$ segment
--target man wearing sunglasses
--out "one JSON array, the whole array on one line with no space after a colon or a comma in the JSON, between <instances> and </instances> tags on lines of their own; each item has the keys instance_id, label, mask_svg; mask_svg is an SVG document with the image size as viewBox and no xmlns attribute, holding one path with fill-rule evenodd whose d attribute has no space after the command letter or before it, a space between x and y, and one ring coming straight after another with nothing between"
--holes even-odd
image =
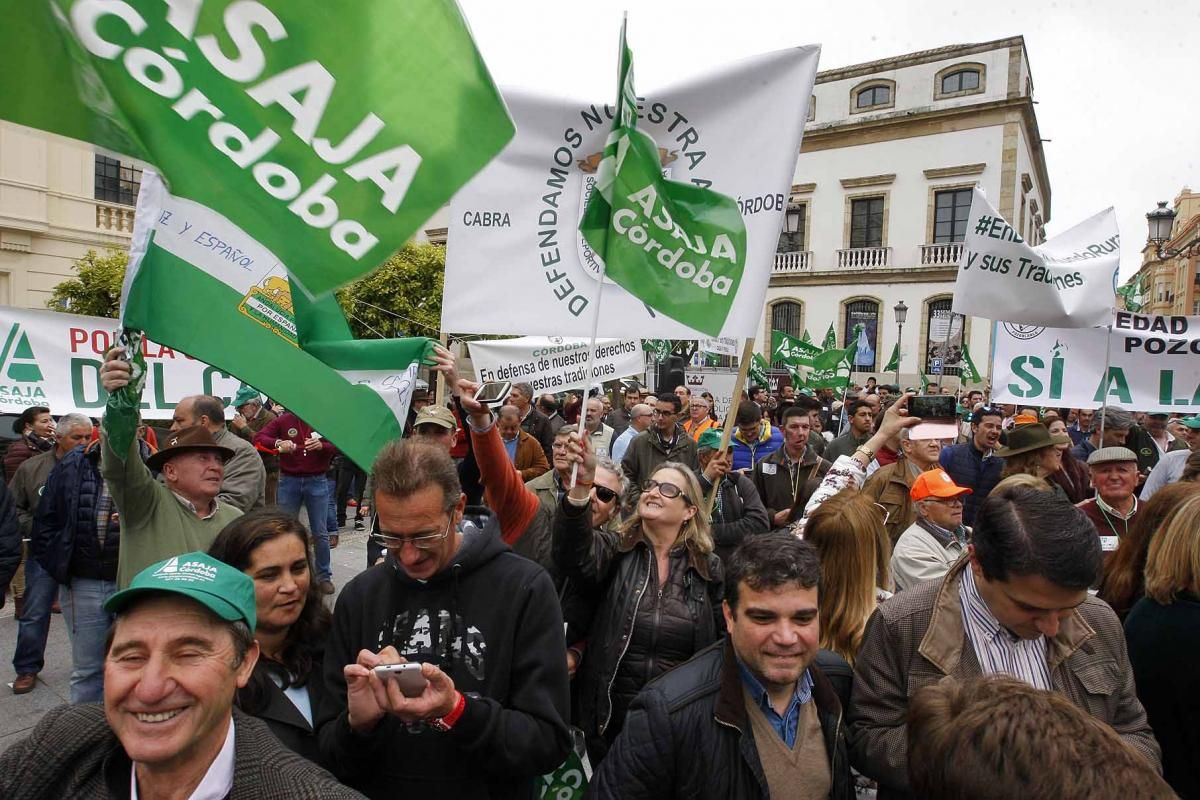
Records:
<instances>
[{"instance_id":1,"label":"man wearing sunglasses","mask_svg":"<svg viewBox=\"0 0 1200 800\"><path fill-rule=\"evenodd\" d=\"M514 553L502 539L495 517L488 512L469 519L455 465L444 448L414 439L388 443L374 463L374 506L379 524L372 537L389 552L384 562L361 573L341 591L325 655L324 677L328 692L317 717L320 745L328 766L342 780L372 798L393 797L399 786L418 786L427 797L529 797L538 777L560 766L570 750L568 685L562 615L555 586L543 567ZM374 670L379 665L420 662L425 685L419 697L406 697L396 682Z\"/></svg>"}]
</instances>

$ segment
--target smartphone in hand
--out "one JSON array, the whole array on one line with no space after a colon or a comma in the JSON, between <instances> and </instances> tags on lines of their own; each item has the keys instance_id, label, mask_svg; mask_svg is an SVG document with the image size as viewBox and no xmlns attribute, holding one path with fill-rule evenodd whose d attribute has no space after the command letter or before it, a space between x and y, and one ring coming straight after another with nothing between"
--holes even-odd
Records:
<instances>
[{"instance_id":1,"label":"smartphone in hand","mask_svg":"<svg viewBox=\"0 0 1200 800\"><path fill-rule=\"evenodd\" d=\"M421 663L405 663L401 664L378 665L374 668L374 672L382 680L395 681L405 697L413 698L420 697L429 681L421 674Z\"/></svg>"}]
</instances>

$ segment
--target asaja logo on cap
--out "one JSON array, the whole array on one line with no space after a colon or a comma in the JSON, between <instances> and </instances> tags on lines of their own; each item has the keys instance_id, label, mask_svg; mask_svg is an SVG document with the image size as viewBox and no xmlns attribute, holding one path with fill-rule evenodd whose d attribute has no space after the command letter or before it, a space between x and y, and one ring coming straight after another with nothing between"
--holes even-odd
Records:
<instances>
[{"instance_id":1,"label":"asaja logo on cap","mask_svg":"<svg viewBox=\"0 0 1200 800\"><path fill-rule=\"evenodd\" d=\"M197 581L212 582L216 580L217 571L215 566L198 561L188 561L180 564L178 557L173 557L166 562L153 573L155 577L170 581L193 582Z\"/></svg>"},{"instance_id":2,"label":"asaja logo on cap","mask_svg":"<svg viewBox=\"0 0 1200 800\"><path fill-rule=\"evenodd\" d=\"M290 437L294 437L298 435L298 429L294 428L289 428L286 434Z\"/></svg>"}]
</instances>

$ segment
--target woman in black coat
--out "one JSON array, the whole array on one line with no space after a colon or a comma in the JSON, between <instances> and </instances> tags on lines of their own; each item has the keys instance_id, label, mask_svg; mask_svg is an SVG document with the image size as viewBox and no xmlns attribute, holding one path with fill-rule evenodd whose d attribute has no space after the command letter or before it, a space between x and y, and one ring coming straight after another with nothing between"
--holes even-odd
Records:
<instances>
[{"instance_id":1,"label":"woman in black coat","mask_svg":"<svg viewBox=\"0 0 1200 800\"><path fill-rule=\"evenodd\" d=\"M1163 777L1182 798L1200 798L1200 703L1200 681L1195 666L1200 660L1200 495L1193 494L1168 514L1150 544L1145 573L1145 596L1134 605L1125 622L1126 639L1138 694L1162 750Z\"/></svg>"},{"instance_id":2,"label":"woman in black coat","mask_svg":"<svg viewBox=\"0 0 1200 800\"><path fill-rule=\"evenodd\" d=\"M313 579L312 542L307 530L294 516L272 511L257 511L239 518L220 531L208 554L244 572L255 582L257 622L255 637L260 647L260 656L247 686L237 692L237 705L246 713L262 719L286 747L315 763L322 764L312 722L323 691L320 669L332 616L323 604L319 584Z\"/></svg>"}]
</instances>

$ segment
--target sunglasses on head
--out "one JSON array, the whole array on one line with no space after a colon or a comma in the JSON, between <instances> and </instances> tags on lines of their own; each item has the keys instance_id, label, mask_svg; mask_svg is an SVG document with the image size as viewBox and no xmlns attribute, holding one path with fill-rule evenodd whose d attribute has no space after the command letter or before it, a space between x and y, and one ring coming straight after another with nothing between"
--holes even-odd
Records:
<instances>
[{"instance_id":1,"label":"sunglasses on head","mask_svg":"<svg viewBox=\"0 0 1200 800\"><path fill-rule=\"evenodd\" d=\"M656 489L661 496L668 499L672 499L679 497L686 503L690 504L690 500L683 494L683 490L675 484L668 482L660 482L653 479L648 479L642 484L643 491L648 491Z\"/></svg>"},{"instance_id":2,"label":"sunglasses on head","mask_svg":"<svg viewBox=\"0 0 1200 800\"><path fill-rule=\"evenodd\" d=\"M592 487L598 500L605 503L612 502L618 496L616 492L606 487L598 485Z\"/></svg>"}]
</instances>

